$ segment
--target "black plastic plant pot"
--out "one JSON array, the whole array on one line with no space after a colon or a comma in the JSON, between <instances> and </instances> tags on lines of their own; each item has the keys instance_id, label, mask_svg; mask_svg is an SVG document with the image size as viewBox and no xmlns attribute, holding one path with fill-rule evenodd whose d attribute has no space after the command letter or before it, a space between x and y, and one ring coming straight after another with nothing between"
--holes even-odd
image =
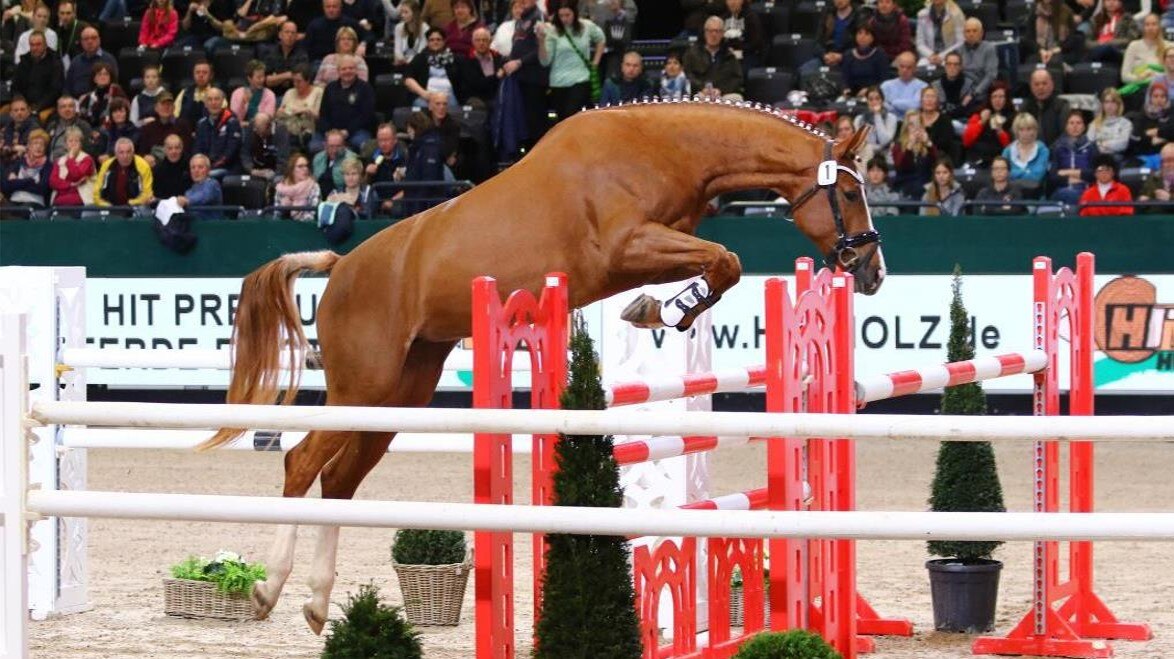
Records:
<instances>
[{"instance_id":1,"label":"black plastic plant pot","mask_svg":"<svg viewBox=\"0 0 1174 659\"><path fill-rule=\"evenodd\" d=\"M926 566L929 571L935 629L939 631L970 633L980 633L993 631L1000 573L1004 564L994 560L961 561L957 559L937 559L927 561Z\"/></svg>"}]
</instances>

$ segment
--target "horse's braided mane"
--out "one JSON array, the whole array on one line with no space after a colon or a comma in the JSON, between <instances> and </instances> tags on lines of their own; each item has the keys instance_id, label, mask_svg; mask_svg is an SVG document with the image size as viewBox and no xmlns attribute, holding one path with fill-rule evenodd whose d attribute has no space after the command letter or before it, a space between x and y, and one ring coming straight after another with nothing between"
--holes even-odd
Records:
<instances>
[{"instance_id":1,"label":"horse's braided mane","mask_svg":"<svg viewBox=\"0 0 1174 659\"><path fill-rule=\"evenodd\" d=\"M663 100L658 97L647 97L637 100L596 106L587 110L592 111L606 110L611 108L641 106L664 105L692 105L723 106L745 111L753 111L773 116L826 141L831 141L831 137L819 128L808 123L800 120L793 115L784 113L772 106L760 103L753 103L741 101L704 99L698 96L688 99Z\"/></svg>"}]
</instances>

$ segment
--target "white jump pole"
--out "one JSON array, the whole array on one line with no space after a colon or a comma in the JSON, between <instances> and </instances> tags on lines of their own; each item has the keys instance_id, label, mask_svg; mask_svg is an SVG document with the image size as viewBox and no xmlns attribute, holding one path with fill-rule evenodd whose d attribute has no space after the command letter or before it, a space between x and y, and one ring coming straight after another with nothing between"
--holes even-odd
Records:
<instances>
[{"instance_id":1,"label":"white jump pole","mask_svg":"<svg viewBox=\"0 0 1174 659\"><path fill-rule=\"evenodd\" d=\"M524 410L393 408L330 406L285 406L46 401L33 404L31 417L44 424L183 428L211 430L222 427L266 428L276 430L345 430L383 432L548 434L588 435L625 434L778 437L849 437L868 440L991 441L997 440L1174 441L1174 416L1100 417L1046 417L798 414L725 412L635 412L623 409L601 410Z\"/></svg>"},{"instance_id":2,"label":"white jump pole","mask_svg":"<svg viewBox=\"0 0 1174 659\"><path fill-rule=\"evenodd\" d=\"M0 515L3 549L0 571L0 584L3 609L0 614L0 656L10 659L24 658L27 653L28 575L25 499L28 463L27 442L24 425L28 386L25 357L26 335L26 320L23 315L5 314L0 317Z\"/></svg>"},{"instance_id":3,"label":"white jump pole","mask_svg":"<svg viewBox=\"0 0 1174 659\"><path fill-rule=\"evenodd\" d=\"M302 524L389 528L476 529L524 533L554 533L628 536L641 535L708 537L847 538L862 540L1095 540L1174 541L1174 513L952 513L860 511L804 511L662 510L392 501L354 500L86 491L30 491L28 497L28 509L45 515L262 524Z\"/></svg>"}]
</instances>

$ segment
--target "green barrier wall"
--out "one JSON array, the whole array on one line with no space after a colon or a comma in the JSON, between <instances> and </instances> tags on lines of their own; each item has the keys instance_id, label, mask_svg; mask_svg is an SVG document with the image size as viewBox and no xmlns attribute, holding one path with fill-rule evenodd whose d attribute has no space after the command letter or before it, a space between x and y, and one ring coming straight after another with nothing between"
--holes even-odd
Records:
<instances>
[{"instance_id":1,"label":"green barrier wall","mask_svg":"<svg viewBox=\"0 0 1174 659\"><path fill-rule=\"evenodd\" d=\"M877 229L882 233L888 270L898 274L947 274L958 261L969 274L990 273L1025 274L1032 256L1051 255L1059 265L1071 265L1077 251L1096 252L1098 271L1108 273L1174 273L1174 216L1154 216L1087 218L997 217L925 218L914 216L876 218ZM84 265L93 277L186 276L241 276L282 253L329 248L319 231L310 224L266 220L204 221L194 225L200 242L189 255L175 255L160 245L147 221L126 220L37 221L0 221L0 265ZM777 218L737 218L710 218L701 225L700 236L720 243L738 253L748 275L789 272L796 256L819 256L793 225ZM390 223L382 221L359 221L353 239L335 250L345 252Z\"/></svg>"}]
</instances>

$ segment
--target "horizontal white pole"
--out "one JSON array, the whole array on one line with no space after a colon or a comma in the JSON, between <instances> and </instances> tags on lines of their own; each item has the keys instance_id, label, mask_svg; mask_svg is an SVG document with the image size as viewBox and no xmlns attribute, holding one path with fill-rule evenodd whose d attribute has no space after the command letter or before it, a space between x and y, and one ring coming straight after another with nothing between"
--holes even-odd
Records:
<instances>
[{"instance_id":1,"label":"horizontal white pole","mask_svg":"<svg viewBox=\"0 0 1174 659\"><path fill-rule=\"evenodd\" d=\"M76 368L172 368L229 370L231 366L231 354L229 350L189 349L172 349L65 348L62 352L62 364ZM472 371L472 351L456 350L449 355L444 368L450 371ZM512 371L527 372L531 369L527 353L518 352L512 363ZM286 363L287 352L283 350L282 363Z\"/></svg>"},{"instance_id":2,"label":"horizontal white pole","mask_svg":"<svg viewBox=\"0 0 1174 659\"><path fill-rule=\"evenodd\" d=\"M571 435L679 435L774 437L851 437L859 439L912 439L966 441L1055 439L1100 441L1119 440L1144 441L1174 441L1174 416L1067 417L791 414L773 413L646 411L619 408L600 411L394 408L323 406L234 405L43 401L33 404L32 417L43 424L211 429L229 427L280 430L347 430L385 432L464 433L482 432L527 434L560 433Z\"/></svg>"},{"instance_id":3,"label":"horizontal white pole","mask_svg":"<svg viewBox=\"0 0 1174 659\"><path fill-rule=\"evenodd\" d=\"M84 449L192 449L211 435L208 431L196 430L67 427L62 430L61 445L67 448ZM397 435L389 448L389 453L472 453L474 436L467 433L441 434L403 433ZM287 451L302 441L307 433L298 431L290 431L269 433L250 431L240 438L224 446L225 449L264 451ZM513 454L530 454L532 449L532 438L526 435L513 436Z\"/></svg>"},{"instance_id":4,"label":"horizontal white pole","mask_svg":"<svg viewBox=\"0 0 1174 659\"><path fill-rule=\"evenodd\" d=\"M564 533L627 536L846 538L862 540L1174 540L1174 513L1006 513L840 512L662 510L349 500L86 491L33 491L28 494L28 509L47 516L199 521L210 522L330 525L342 526Z\"/></svg>"}]
</instances>

